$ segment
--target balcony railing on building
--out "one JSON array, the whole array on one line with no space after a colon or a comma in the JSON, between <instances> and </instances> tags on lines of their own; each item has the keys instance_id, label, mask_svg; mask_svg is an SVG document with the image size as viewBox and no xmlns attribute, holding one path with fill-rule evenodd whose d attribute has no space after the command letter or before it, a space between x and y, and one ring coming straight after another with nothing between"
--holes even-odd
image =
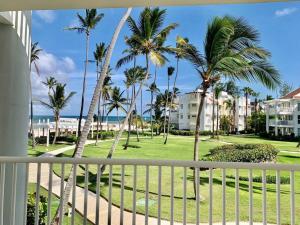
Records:
<instances>
[{"instance_id":1,"label":"balcony railing on building","mask_svg":"<svg viewBox=\"0 0 300 225\"><path fill-rule=\"evenodd\" d=\"M216 221L215 215L219 215L219 219L224 225L228 219L228 214L234 215L233 223L238 224L242 221L246 221L252 224L259 214L263 224L269 223L269 212L276 212L273 223L281 224L283 220L288 223L294 225L296 221L296 207L295 176L300 174L300 165L239 163L179 161L146 160L134 159L130 160L120 159L107 160L101 159L43 158L20 158L0 157L0 225L3 225L3 207L10 207L13 215L17 202L7 204L4 200L4 188L7 177L5 171L12 167L12 185L11 189L12 199L16 201L17 179L20 174L26 175L26 183L24 187L26 191L28 182L34 183L36 199L40 198L42 188L49 190L48 197L47 218L51 218L54 214L52 206L58 203L51 201L51 193L55 188L58 196L62 196L66 182L58 177L63 177L67 174L71 166L74 166L73 174L83 181L82 187L73 186L72 192L69 201L70 207L71 225L75 224L75 211L79 211L83 217L83 225L89 221L97 225L102 224L175 224L175 219L183 225L192 220L196 225L205 220L208 225ZM195 199L191 199L191 193L187 193L187 185L191 186L192 173L195 178ZM276 194L276 201L273 205L268 203L268 195L271 191ZM39 217L39 204L36 200L35 217L34 225L38 225ZM281 180L282 173L290 179L289 184L282 187ZM204 203L201 197L206 187L208 193ZM271 173L276 180L271 184L267 180ZM60 168L60 173L52 173L54 167ZM107 194L105 198L100 197L103 188ZM105 174L100 172L103 165L107 166ZM215 212L215 205L220 205L220 211ZM207 206L208 208L207 214L200 213ZM230 194L234 189L234 198L228 198ZM162 198L168 198L167 203L162 203ZM258 175L262 177L260 181L254 180ZM143 204L137 204L142 196ZM94 192L90 194L90 186ZM60 217L64 213L60 209ZM104 179L106 186L102 187ZM26 219L26 209L23 215ZM61 220L59 224L65 224ZM244 215L246 210L248 216ZM24 196L25 201L28 196ZM46 224L51 224L49 220Z\"/></svg>"}]
</instances>

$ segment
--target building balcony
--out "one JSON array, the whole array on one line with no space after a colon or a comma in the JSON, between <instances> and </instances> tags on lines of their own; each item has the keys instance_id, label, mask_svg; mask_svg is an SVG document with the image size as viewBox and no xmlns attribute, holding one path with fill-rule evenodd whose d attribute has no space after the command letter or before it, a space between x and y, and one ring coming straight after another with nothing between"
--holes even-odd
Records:
<instances>
[{"instance_id":1,"label":"building balcony","mask_svg":"<svg viewBox=\"0 0 300 225\"><path fill-rule=\"evenodd\" d=\"M296 110L294 108L290 107L279 107L281 108L277 108L277 111L275 108L271 108L269 109L269 113L270 115L281 114L294 114L292 113Z\"/></svg>"},{"instance_id":2,"label":"building balcony","mask_svg":"<svg viewBox=\"0 0 300 225\"><path fill-rule=\"evenodd\" d=\"M295 203L295 178L300 172L300 165L265 163L261 164L249 163L196 162L192 161L125 159L100 159L43 158L0 157L0 225L6 208L14 215L25 218L28 212L17 207L21 198L27 203L28 193L28 184L34 185L35 207L34 211L35 219L34 225L38 225L40 208L38 200L43 194L47 199L47 224L55 213L53 209L63 202L62 198L66 184L65 179L60 179L71 172L83 185L79 186L73 185L69 200L69 219L73 225L75 220L74 215L79 212L83 221L75 224L108 224L106 225L128 224L185 224L189 221L194 221L193 224L213 224L213 221L225 224L229 217L231 224L237 224L241 221L251 224L255 221L264 224L271 223L268 214L272 211L277 212L276 223L281 224L282 218L295 225L296 208ZM268 199L271 189L276 199L275 204L269 204ZM26 180L22 188L16 184L21 175ZM26 194L20 198L16 197L20 188L24 190ZM290 180L289 184L281 183L282 174ZM12 202L4 202L5 194L10 194ZM190 193L194 180L196 184L196 194ZM275 182L270 182L267 178L271 175L275 177ZM101 169L103 165L107 166L105 172L101 173ZM67 218L63 216L63 211L59 210L60 218ZM11 184L8 190L6 185L7 180ZM214 212L218 204L220 211ZM53 200L52 193L59 199ZM290 201L285 201L281 198L290 198ZM9 178L6 172L12 171ZM287 209L290 214L283 214ZM65 224L63 220L58 224ZM260 176L259 180L253 178ZM56 173L52 172L56 167Z\"/></svg>"},{"instance_id":3,"label":"building balcony","mask_svg":"<svg viewBox=\"0 0 300 225\"><path fill-rule=\"evenodd\" d=\"M270 120L269 122L269 126L277 126L275 125L280 126L294 126L294 121L292 120L281 120L277 121L277 124L275 120Z\"/></svg>"}]
</instances>

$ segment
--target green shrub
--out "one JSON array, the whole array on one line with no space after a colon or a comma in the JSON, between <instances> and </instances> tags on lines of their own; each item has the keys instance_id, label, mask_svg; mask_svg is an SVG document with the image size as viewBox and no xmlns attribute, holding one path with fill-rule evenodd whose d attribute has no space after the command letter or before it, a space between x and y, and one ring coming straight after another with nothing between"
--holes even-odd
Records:
<instances>
[{"instance_id":1,"label":"green shrub","mask_svg":"<svg viewBox=\"0 0 300 225\"><path fill-rule=\"evenodd\" d=\"M208 155L206 155L206 160L212 161L229 162L250 162L255 163L266 162L270 162L275 160L277 156L278 152L278 150L276 150L274 146L267 144L232 144L228 145L225 145L214 148L210 150Z\"/></svg>"},{"instance_id":2,"label":"green shrub","mask_svg":"<svg viewBox=\"0 0 300 225\"><path fill-rule=\"evenodd\" d=\"M30 225L35 224L35 212L36 194L34 193L30 193L29 195L28 193L27 208L27 225ZM38 225L44 225L46 224L47 210L47 198L43 196L40 196L39 203L39 220Z\"/></svg>"},{"instance_id":3,"label":"green shrub","mask_svg":"<svg viewBox=\"0 0 300 225\"><path fill-rule=\"evenodd\" d=\"M56 140L58 142L66 142L72 144L73 144L77 142L77 137L74 135L70 135L66 136L58 136ZM39 136L41 137L36 137L35 140L37 144L46 144L47 140L47 137L45 136ZM51 143L53 142L54 136L51 134L49 141Z\"/></svg>"},{"instance_id":4,"label":"green shrub","mask_svg":"<svg viewBox=\"0 0 300 225\"><path fill-rule=\"evenodd\" d=\"M170 134L174 135L187 136L193 136L195 135L195 131L185 130L170 130ZM212 132L210 131L200 131L200 136L207 136L212 135ZM218 130L218 134L220 135L224 134L224 132L220 130L219 132Z\"/></svg>"},{"instance_id":5,"label":"green shrub","mask_svg":"<svg viewBox=\"0 0 300 225\"><path fill-rule=\"evenodd\" d=\"M115 132L113 131L99 131L98 134L98 138L102 139L103 140L113 138L115 136ZM94 139L96 139L97 132L96 134L95 132Z\"/></svg>"},{"instance_id":6,"label":"green shrub","mask_svg":"<svg viewBox=\"0 0 300 225\"><path fill-rule=\"evenodd\" d=\"M266 178L266 183L269 184L276 184L276 176L267 175ZM290 177L280 177L280 184L290 184ZM255 176L257 177L253 177L253 182L256 182L261 183L262 181L262 176ZM249 181L249 177L240 176L239 179L241 181ZM227 178L231 179L235 179L235 176L229 175L231 176L227 176Z\"/></svg>"}]
</instances>

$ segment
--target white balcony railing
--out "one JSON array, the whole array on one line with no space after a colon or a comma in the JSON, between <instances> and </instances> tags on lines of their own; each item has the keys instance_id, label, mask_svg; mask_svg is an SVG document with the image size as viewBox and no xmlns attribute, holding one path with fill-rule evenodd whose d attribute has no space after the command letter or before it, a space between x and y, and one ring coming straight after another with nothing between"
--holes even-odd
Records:
<instances>
[{"instance_id":1,"label":"white balcony railing","mask_svg":"<svg viewBox=\"0 0 300 225\"><path fill-rule=\"evenodd\" d=\"M40 199L42 186L49 191L47 213L49 219L55 213L50 210L55 202L51 202L51 193L56 190L58 198L63 193L65 182L52 172L55 165L59 165L62 177L69 172L65 168L70 169L71 165L75 166L73 172L77 177L79 168L84 168L85 174L81 174L84 184L82 188L74 186L69 201L71 205L71 225L75 224L75 210L83 215L83 225L90 221L97 225L104 224L187 224L188 216L199 225L202 204L201 197L204 187L200 184L207 179L208 196L207 201L208 211L206 222L211 225L215 220L214 215L221 215L220 222L226 225L227 213L231 210L230 214L234 213L234 223L239 224L243 215L243 221L248 220L251 225L259 212L261 215L261 222L266 225L268 221L268 213L275 212L276 223L281 224L283 217L290 224L295 225L295 197L295 175L299 175L300 165L271 164L205 162L148 160L132 159L115 159L111 160L101 159L42 158L34 158L0 157L0 217L0 225L3 225L3 207L10 207L14 216L16 208L10 206L16 206L17 202L8 203L4 201L5 171L8 166L12 167L12 185L11 189L12 199L16 201L16 181L19 171L26 167L26 184L23 188L27 190L27 182L34 182L36 199ZM193 201L194 207L188 206L194 212L187 212L187 204L192 194L187 192L187 182L191 188L190 177L191 171L195 171L196 197ZM101 198L100 193L102 187L100 183L101 175L100 165L107 165L107 170L105 177L107 181L107 199ZM282 173L286 173L290 180L288 188L282 189L281 178ZM271 171L277 177L273 187L267 184L267 175ZM137 193L144 196L143 212L136 213L142 208L137 205ZM132 195L128 196L128 168L130 168L132 179ZM153 190L156 191L157 208L151 208L151 218L150 215L150 201L153 196ZM276 193L276 203L267 205L269 191ZM258 172L261 176L262 180L258 189L253 178ZM39 207L35 207L35 225L39 222ZM247 184L241 182L240 176L242 172L247 174ZM125 210L125 200L130 199L132 206L129 210ZM259 191L261 211L257 212L257 195ZM175 212L182 215L180 223L175 222ZM88 188L92 181L96 192L91 194ZM162 211L169 211L169 218L162 219ZM117 194L120 198L118 206L112 204ZM169 197L168 204L162 204L162 199L167 197ZM215 212L215 205L221 205L220 212ZM231 172L233 181L228 182L228 176ZM115 189L116 176L119 189ZM241 214L242 209L247 212L247 216ZM178 188L183 187L179 198ZM232 198L228 198L233 189L234 193ZM144 180L143 184L136 184L139 180ZM243 199L240 199L240 192L243 192ZM217 185L219 185L220 191L216 192ZM90 168L94 169L91 177ZM120 172L114 173L118 167ZM283 214L282 209L288 210ZM26 218L26 209L23 214ZM59 224L65 224L61 220ZM153 186L152 181L157 185ZM36 206L40 205L36 201ZM51 224L49 220L46 224ZM176 197L176 206L174 203ZM62 209L59 214L62 215ZM286 198L290 198L289 202Z\"/></svg>"}]
</instances>

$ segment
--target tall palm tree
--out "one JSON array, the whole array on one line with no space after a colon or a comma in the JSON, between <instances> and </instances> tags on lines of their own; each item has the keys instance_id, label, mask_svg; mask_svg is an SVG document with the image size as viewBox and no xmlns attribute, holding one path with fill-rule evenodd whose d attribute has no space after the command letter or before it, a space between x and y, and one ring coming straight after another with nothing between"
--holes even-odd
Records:
<instances>
[{"instance_id":1,"label":"tall palm tree","mask_svg":"<svg viewBox=\"0 0 300 225\"><path fill-rule=\"evenodd\" d=\"M217 83L214 89L214 95L217 103L216 118L217 119L216 124L217 122L216 127L216 135L218 136L219 125L220 117L221 116L220 113L220 108L219 99L221 94L224 89L224 85L221 83Z\"/></svg>"},{"instance_id":2,"label":"tall palm tree","mask_svg":"<svg viewBox=\"0 0 300 225\"><path fill-rule=\"evenodd\" d=\"M230 132L231 132L235 130L235 116L234 112L235 104L233 99L228 99L223 102L223 103L225 107L225 109L229 111L229 115L226 117L231 119L229 120L233 122L231 123L230 124Z\"/></svg>"},{"instance_id":3,"label":"tall palm tree","mask_svg":"<svg viewBox=\"0 0 300 225\"><path fill-rule=\"evenodd\" d=\"M259 102L258 98L260 94L261 93L253 91L252 94L252 95L255 99L254 100L254 108L256 117L258 118L259 104L258 106ZM255 134L257 134L258 130L258 122L256 118L255 123Z\"/></svg>"},{"instance_id":4,"label":"tall palm tree","mask_svg":"<svg viewBox=\"0 0 300 225\"><path fill-rule=\"evenodd\" d=\"M30 72L32 69L32 65L34 65L36 71L39 76L39 69L37 63L37 62L39 59L39 55L41 52L43 50L38 47L38 42L36 42L31 44L31 49L30 66ZM33 107L33 98L32 87L31 76L30 79L30 96L31 94L30 103L30 108L31 124L30 131L31 129L32 141L32 148L35 148L35 138L33 126L33 114L34 116Z\"/></svg>"},{"instance_id":5,"label":"tall palm tree","mask_svg":"<svg viewBox=\"0 0 300 225\"><path fill-rule=\"evenodd\" d=\"M85 59L82 89L81 103L78 127L78 135L81 136L81 124L83 116L83 112L85 99L86 83L86 79L87 71L89 60L88 61L89 49L89 45L91 30L95 29L96 25L100 22L104 15L103 13L99 14L97 14L97 10L95 9L86 9L85 12L85 17L84 17L77 13L77 17L79 22L79 26L71 27L65 29L70 30L74 30L81 34L81 33L85 33L86 42L85 53Z\"/></svg>"},{"instance_id":6,"label":"tall palm tree","mask_svg":"<svg viewBox=\"0 0 300 225\"><path fill-rule=\"evenodd\" d=\"M47 81L42 82L47 88L48 86L48 95L50 95L51 91L54 91L54 87L57 85L57 81L54 77L50 76L51 77L47 77L46 80Z\"/></svg>"},{"instance_id":7,"label":"tall palm tree","mask_svg":"<svg viewBox=\"0 0 300 225\"><path fill-rule=\"evenodd\" d=\"M93 93L91 103L90 102L87 118L83 127L82 133L76 146L74 152L73 157L77 158L81 158L83 153L84 147L85 142L86 142L90 127L99 97L103 87L104 81L108 75L108 71L112 54L121 30L130 14L133 8L128 8L120 20L115 30L110 43L108 46L107 52L105 56L105 61L104 59L103 67ZM70 171L66 185L64 191L62 204L60 204L56 211L51 224L58 224L60 221L59 212L62 206L64 212L66 212L68 207L68 203L70 196L73 184L74 179L73 174L74 166Z\"/></svg>"},{"instance_id":8,"label":"tall palm tree","mask_svg":"<svg viewBox=\"0 0 300 225\"><path fill-rule=\"evenodd\" d=\"M142 82L143 82L143 80L146 75L146 69L139 66L126 70L124 73L126 78L126 84L128 85L128 89L130 87L132 87L132 91L130 104L132 104L132 102L135 96L136 92L136 84ZM132 112L129 117L128 124L128 129L129 127L128 134L126 144L125 143L124 149L127 149L129 143L130 137L130 130L133 117L132 116ZM138 121L136 118L136 125L137 141L139 141L138 130ZM135 112L137 112L136 103L135 105Z\"/></svg>"},{"instance_id":9,"label":"tall palm tree","mask_svg":"<svg viewBox=\"0 0 300 225\"><path fill-rule=\"evenodd\" d=\"M168 67L167 70L167 93L171 92L170 91L170 79L173 74L175 70L175 68L173 67ZM169 101L169 95L166 95L167 98L166 99L165 106L164 119L163 136L164 138L166 134L166 129L167 113L167 108Z\"/></svg>"},{"instance_id":10,"label":"tall palm tree","mask_svg":"<svg viewBox=\"0 0 300 225\"><path fill-rule=\"evenodd\" d=\"M104 119L104 114L105 116L106 125L107 127L107 132L108 130L108 116L106 112L107 112L106 107L106 102L110 99L111 95L113 82L111 80L111 76L108 74L105 78L103 84L101 95L103 103L102 106L102 115L100 121L100 130L102 130L102 123Z\"/></svg>"},{"instance_id":11,"label":"tall palm tree","mask_svg":"<svg viewBox=\"0 0 300 225\"><path fill-rule=\"evenodd\" d=\"M245 125L245 131L249 130L248 129L248 121L247 123L248 117L248 98L253 95L254 91L249 87L245 87L241 90L245 93L244 94L246 102L245 118L244 119L245 123L244 121Z\"/></svg>"},{"instance_id":12,"label":"tall palm tree","mask_svg":"<svg viewBox=\"0 0 300 225\"><path fill-rule=\"evenodd\" d=\"M106 158L111 158L121 137L126 124L133 109L135 101L137 96L139 96L143 86L148 79L149 75L149 67L150 59L156 65L163 65L167 59L163 54L166 53L173 53L174 49L168 46L164 45L166 38L172 30L176 28L177 24L174 23L162 28L164 19L166 14L166 10L161 10L158 8L151 9L146 7L141 13L139 17L139 21L135 22L133 18L129 17L127 20L130 29L132 33L131 37L126 38L126 42L130 43L129 46L135 46L136 49L139 49L140 54L145 55L146 67L146 73L145 77L142 82L140 82L139 88L128 111L124 121L118 134Z\"/></svg>"},{"instance_id":13,"label":"tall palm tree","mask_svg":"<svg viewBox=\"0 0 300 225\"><path fill-rule=\"evenodd\" d=\"M65 90L66 84L63 84L57 83L54 89L52 94L49 94L49 103L41 101L41 104L52 110L54 114L55 124L55 134L52 145L53 143L55 145L58 134L59 122L61 109L62 111L67 105L72 97L73 96L75 95L75 92L72 92L66 96L65 94Z\"/></svg>"},{"instance_id":14,"label":"tall palm tree","mask_svg":"<svg viewBox=\"0 0 300 225\"><path fill-rule=\"evenodd\" d=\"M148 91L150 91L150 95L151 97L150 102L150 106L149 110L145 110L150 113L150 118L151 134L151 140L153 137L153 112L154 106L153 102L154 100L155 94L159 93L159 90L155 82L154 82L150 84Z\"/></svg>"},{"instance_id":15,"label":"tall palm tree","mask_svg":"<svg viewBox=\"0 0 300 225\"><path fill-rule=\"evenodd\" d=\"M107 115L108 114L109 114L114 110L116 110L118 122L119 128L120 130L120 123L119 114L119 110L121 110L126 113L126 108L125 110L124 105L126 105L127 101L127 99L123 97L123 95L124 91L121 92L120 89L121 88L115 87L112 90L112 92L111 97L106 104L108 107Z\"/></svg>"},{"instance_id":16,"label":"tall palm tree","mask_svg":"<svg viewBox=\"0 0 300 225\"><path fill-rule=\"evenodd\" d=\"M170 117L171 113L171 109L173 109L177 106L176 105L174 101L174 99L178 96L180 92L178 88L174 87L173 88L173 92L172 90L171 94L170 109L168 110L169 114L168 113L167 129L166 135L165 139L164 144L167 144L169 132L170 130L170 126L171 122Z\"/></svg>"},{"instance_id":17,"label":"tall palm tree","mask_svg":"<svg viewBox=\"0 0 300 225\"><path fill-rule=\"evenodd\" d=\"M103 60L105 56L107 47L106 49L105 43L101 42L102 43L96 44L96 49L94 52L94 58L96 62L96 66L97 80L98 82L100 72L102 69ZM100 110L101 102L101 92L100 95L98 102L97 117L97 131L96 140L95 144L97 145L98 144L99 132L100 119L101 109Z\"/></svg>"},{"instance_id":18,"label":"tall palm tree","mask_svg":"<svg viewBox=\"0 0 300 225\"><path fill-rule=\"evenodd\" d=\"M193 64L201 80L202 91L197 114L194 147L194 160L199 161L199 145L200 123L201 114L208 89L222 77L247 81L254 80L259 81L269 88L275 88L280 82L279 73L268 61L270 53L258 45L258 41L259 33L244 20L240 18L236 18L228 16L216 17L209 23L204 44L204 51L203 56L195 46L187 43L185 45L186 54L185 58ZM196 195L196 184L194 181L194 191ZM194 176L196 174L194 170Z\"/></svg>"},{"instance_id":19,"label":"tall palm tree","mask_svg":"<svg viewBox=\"0 0 300 225\"><path fill-rule=\"evenodd\" d=\"M232 98L232 104L233 122L233 127L234 132L238 132L238 128L236 123L237 111L236 112L237 106L237 99L239 98L240 94L240 90L238 86L236 86L235 82L232 80L231 80L226 83L225 84L226 91Z\"/></svg>"}]
</instances>

